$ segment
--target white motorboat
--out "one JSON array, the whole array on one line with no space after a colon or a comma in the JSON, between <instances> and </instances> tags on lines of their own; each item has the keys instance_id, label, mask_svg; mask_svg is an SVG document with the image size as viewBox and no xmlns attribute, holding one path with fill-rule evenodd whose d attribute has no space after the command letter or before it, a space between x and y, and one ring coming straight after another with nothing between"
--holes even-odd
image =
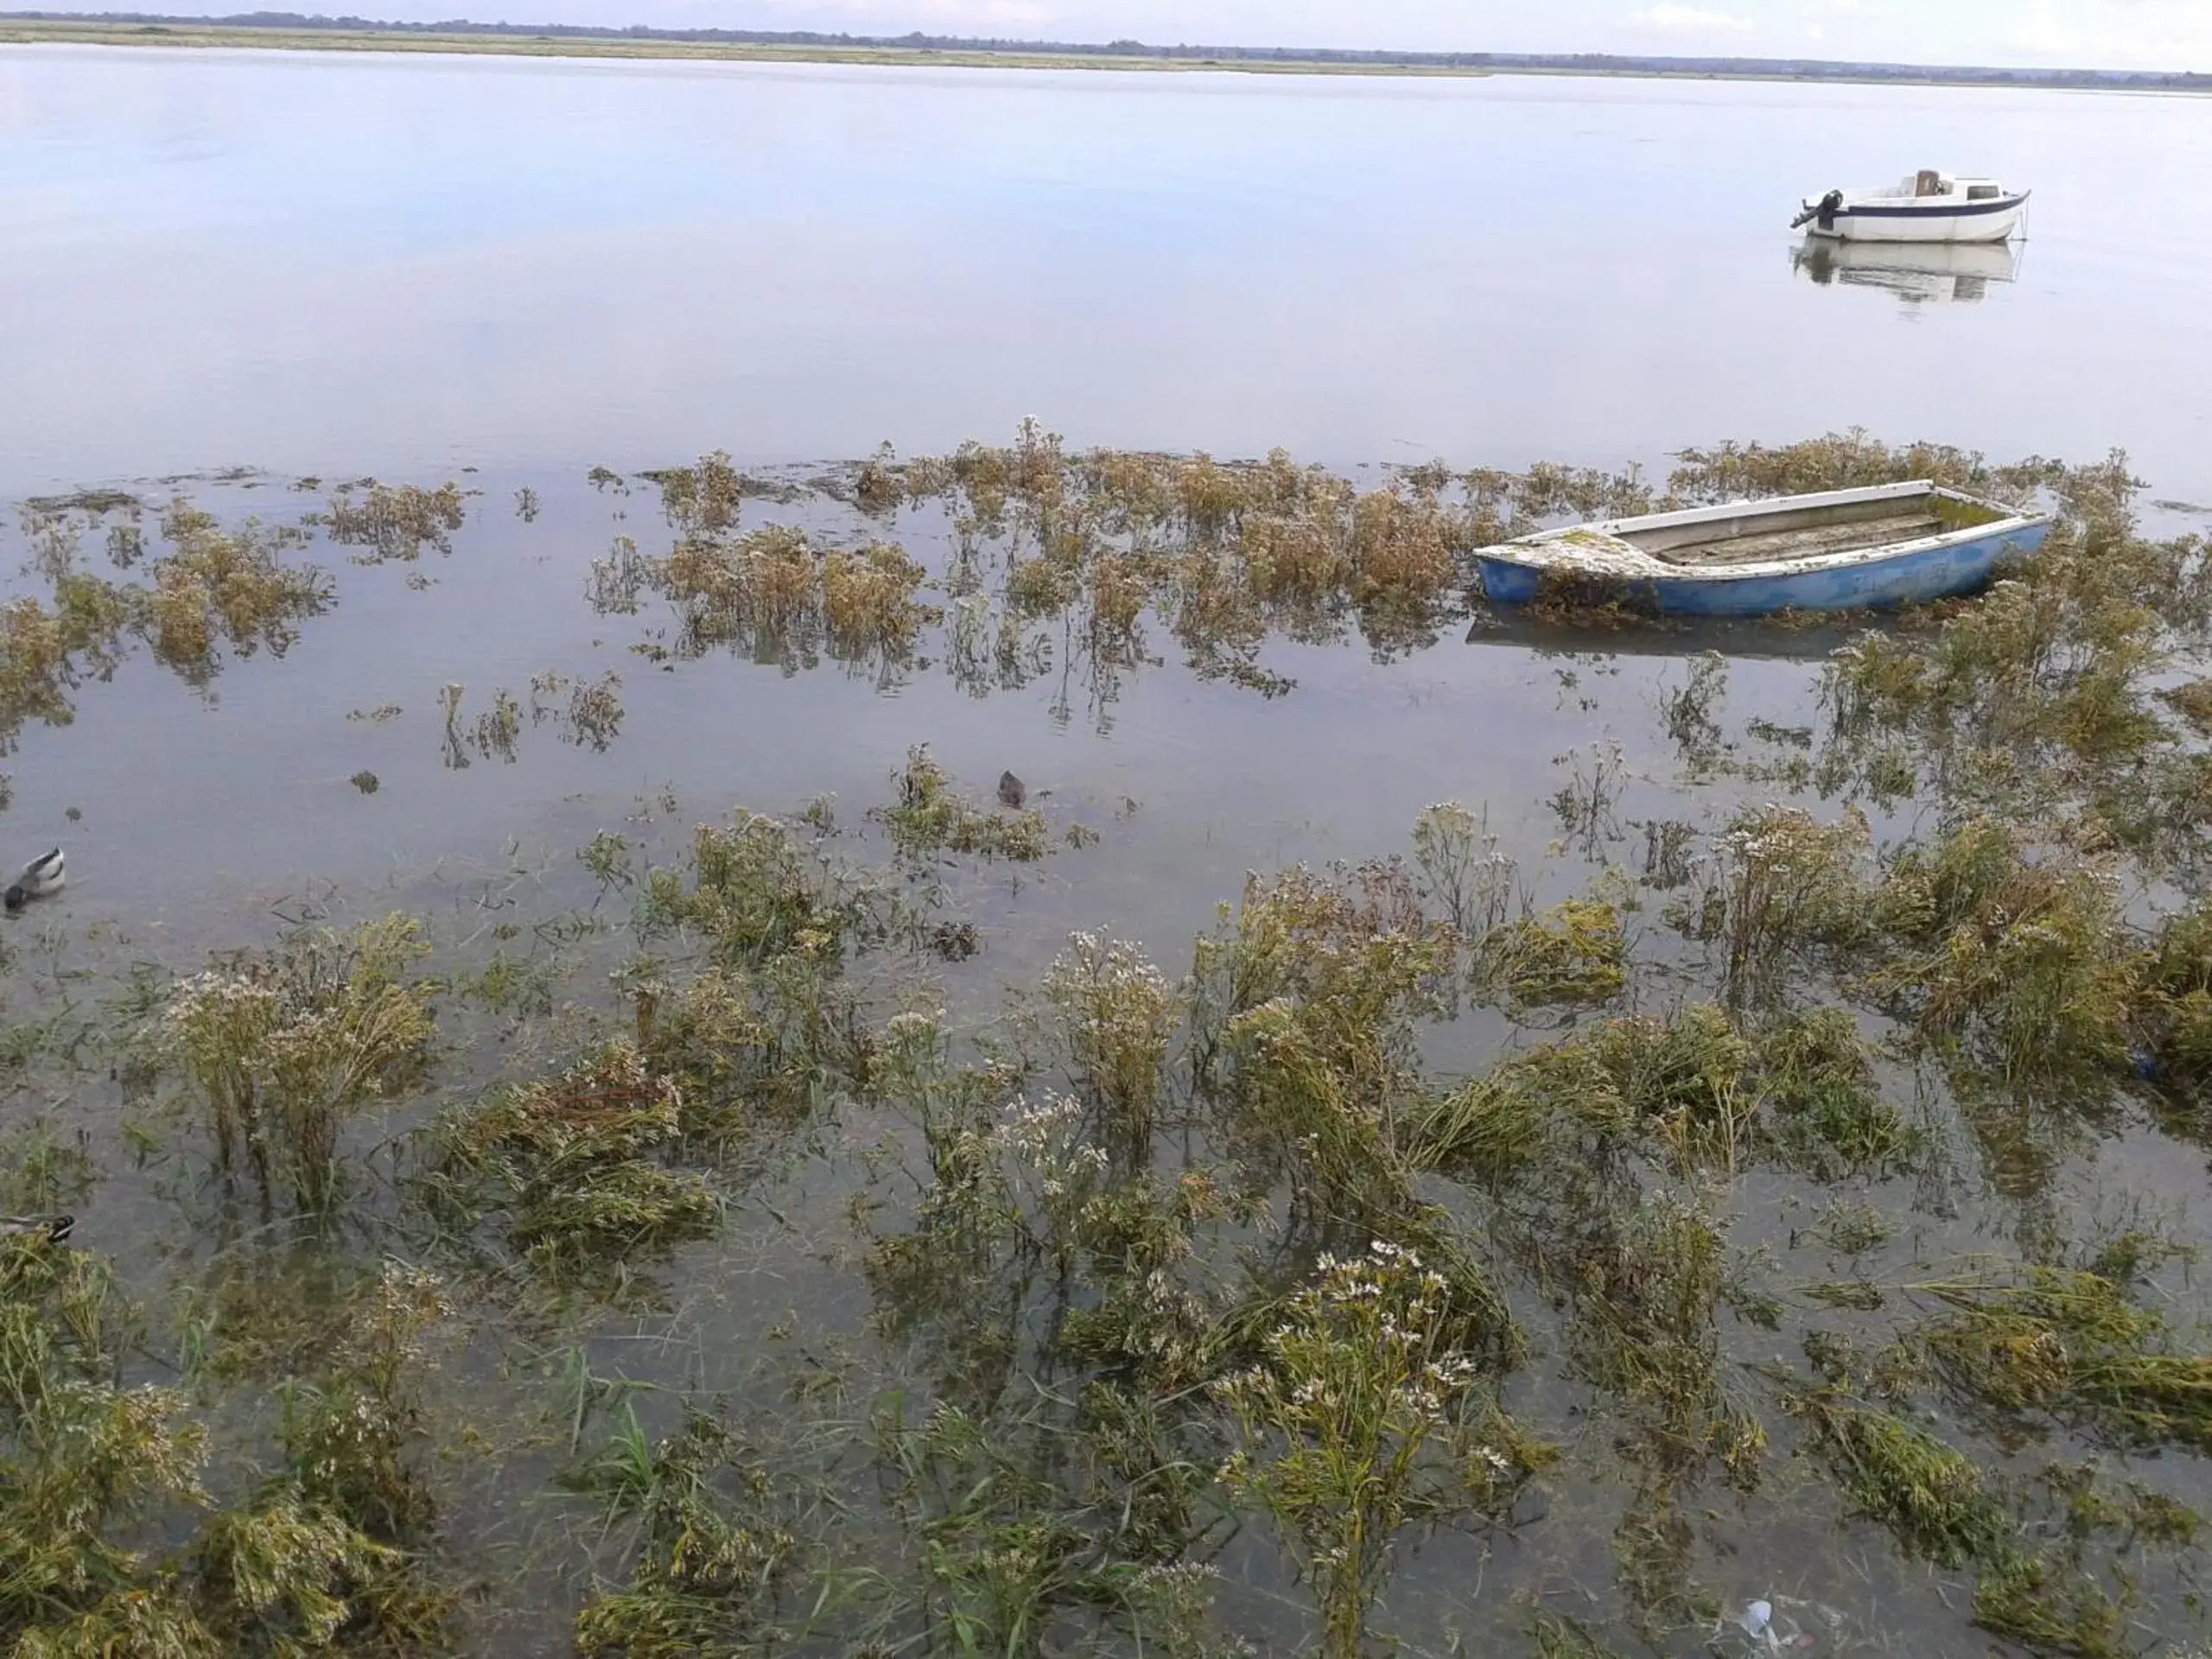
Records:
<instances>
[{"instance_id":1,"label":"white motorboat","mask_svg":"<svg viewBox=\"0 0 2212 1659\"><path fill-rule=\"evenodd\" d=\"M1849 241L1942 243L1997 243L2007 240L2020 225L2029 193L2011 191L1993 179L1954 175L1924 168L1888 188L1854 192L1833 189L1819 199L1805 201L1791 228L1808 228L1813 235Z\"/></svg>"}]
</instances>

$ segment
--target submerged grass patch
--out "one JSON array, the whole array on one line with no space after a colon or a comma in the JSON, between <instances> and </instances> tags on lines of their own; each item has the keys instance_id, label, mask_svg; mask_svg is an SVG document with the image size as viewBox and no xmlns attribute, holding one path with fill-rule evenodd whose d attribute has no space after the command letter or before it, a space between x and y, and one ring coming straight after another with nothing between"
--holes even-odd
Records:
<instances>
[{"instance_id":1,"label":"submerged grass patch","mask_svg":"<svg viewBox=\"0 0 2212 1659\"><path fill-rule=\"evenodd\" d=\"M2164 1318L2129 1300L2122 1287L2096 1273L2044 1268L2012 1284L1954 1281L1922 1284L1916 1290L1953 1308L1916 1335L1953 1388L1999 1412L2053 1414L2118 1444L2176 1444L2212 1450L2212 1355L2176 1351Z\"/></svg>"},{"instance_id":2,"label":"submerged grass patch","mask_svg":"<svg viewBox=\"0 0 2212 1659\"><path fill-rule=\"evenodd\" d=\"M296 1378L283 1389L280 1421L263 1421L268 1471L226 1504L209 1494L213 1433L181 1391L116 1380L137 1332L137 1316L105 1262L61 1245L0 1236L0 1446L9 1478L0 1482L0 1632L17 1654L157 1653L194 1656L420 1649L446 1642L451 1601L404 1547L422 1540L432 1511L412 1465L414 1338L443 1309L426 1282L387 1274L357 1309L361 1324L311 1378Z\"/></svg>"},{"instance_id":3,"label":"submerged grass patch","mask_svg":"<svg viewBox=\"0 0 2212 1659\"><path fill-rule=\"evenodd\" d=\"M618 1041L585 1057L558 1078L518 1087L448 1119L439 1132L445 1180L504 1212L510 1244L542 1268L569 1279L607 1275L635 1255L664 1254L671 1245L711 1235L721 1215L720 1202L700 1174L667 1166L683 1131L682 1092L672 1080L651 1075L635 1047Z\"/></svg>"},{"instance_id":4,"label":"submerged grass patch","mask_svg":"<svg viewBox=\"0 0 2212 1659\"><path fill-rule=\"evenodd\" d=\"M1625 987L1627 945L1618 910L1610 903L1570 899L1540 916L1491 929L1480 941L1475 973L1478 985L1498 989L1515 1007L1531 1007L1605 1002Z\"/></svg>"},{"instance_id":5,"label":"submerged grass patch","mask_svg":"<svg viewBox=\"0 0 2212 1659\"><path fill-rule=\"evenodd\" d=\"M955 791L951 778L930 754L925 745L911 750L904 770L894 775L897 801L876 811L901 855L912 859L946 852L1031 863L1045 857L1051 851L1048 826L1042 812L1035 809L994 811L965 803Z\"/></svg>"},{"instance_id":6,"label":"submerged grass patch","mask_svg":"<svg viewBox=\"0 0 2212 1659\"><path fill-rule=\"evenodd\" d=\"M1887 1413L1822 1393L1792 1395L1789 1408L1805 1421L1855 1512L1887 1526L1908 1552L1941 1566L2012 1568L2020 1560L2011 1516L1974 1460L1924 1431Z\"/></svg>"},{"instance_id":7,"label":"submerged grass patch","mask_svg":"<svg viewBox=\"0 0 2212 1659\"><path fill-rule=\"evenodd\" d=\"M1881 1100L1869 1049L1847 1017L1830 1009L1747 1026L1715 1004L1694 1004L1665 1019L1635 1015L1603 1022L1501 1066L1423 1108L1413 1123L1413 1142L1422 1162L1490 1181L1514 1181L1529 1169L1587 1160L1590 1152L1639 1153L1681 1171L1734 1171L1763 1156L1824 1174L1885 1171L1906 1161L1916 1144L1897 1109Z\"/></svg>"},{"instance_id":8,"label":"submerged grass patch","mask_svg":"<svg viewBox=\"0 0 2212 1659\"><path fill-rule=\"evenodd\" d=\"M628 1584L595 1592L575 1618L575 1647L582 1656L630 1656L769 1651L779 1638L777 1592L802 1572L807 1555L791 1495L782 1492L766 1463L721 1419L692 1409L676 1433L647 1445L631 1414L626 1427L569 1477L574 1487L602 1498L607 1520L632 1522L641 1536Z\"/></svg>"}]
</instances>

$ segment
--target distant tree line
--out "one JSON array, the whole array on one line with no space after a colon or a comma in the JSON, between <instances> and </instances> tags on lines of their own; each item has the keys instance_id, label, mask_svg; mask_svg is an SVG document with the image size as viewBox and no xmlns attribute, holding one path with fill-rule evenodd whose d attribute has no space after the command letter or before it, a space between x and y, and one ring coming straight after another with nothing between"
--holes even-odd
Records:
<instances>
[{"instance_id":1,"label":"distant tree line","mask_svg":"<svg viewBox=\"0 0 2212 1659\"><path fill-rule=\"evenodd\" d=\"M1149 44L1128 38L1099 44L910 33L894 37L823 32L475 22L462 18L418 23L264 10L201 18L137 12L82 13L32 10L0 13L0 19L137 25L545 38L663 41L686 43L1151 59L1190 62L1262 62L1388 67L1772 79L1887 80L1977 86L2212 91L2212 73L1923 65L1806 59L1649 56L1607 54L1448 53L1356 49Z\"/></svg>"}]
</instances>

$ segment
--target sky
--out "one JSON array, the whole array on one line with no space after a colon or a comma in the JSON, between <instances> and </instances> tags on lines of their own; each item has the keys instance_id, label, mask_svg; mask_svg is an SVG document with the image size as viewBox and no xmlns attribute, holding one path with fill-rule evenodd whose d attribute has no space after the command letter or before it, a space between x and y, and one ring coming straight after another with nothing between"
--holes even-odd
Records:
<instances>
[{"instance_id":1,"label":"sky","mask_svg":"<svg viewBox=\"0 0 2212 1659\"><path fill-rule=\"evenodd\" d=\"M911 30L1079 41L1135 38L1150 42L1480 50L1823 57L1902 61L2212 71L2212 0L288 0L295 7L424 22L459 15L481 21L809 29L893 35ZM218 13L239 10L245 0L137 0L149 10Z\"/></svg>"}]
</instances>

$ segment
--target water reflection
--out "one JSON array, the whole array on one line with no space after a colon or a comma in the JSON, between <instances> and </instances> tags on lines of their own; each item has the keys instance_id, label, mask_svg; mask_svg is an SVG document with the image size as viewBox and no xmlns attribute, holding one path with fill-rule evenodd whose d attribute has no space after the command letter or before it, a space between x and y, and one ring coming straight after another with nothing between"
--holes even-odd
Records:
<instances>
[{"instance_id":1,"label":"water reflection","mask_svg":"<svg viewBox=\"0 0 2212 1659\"><path fill-rule=\"evenodd\" d=\"M1495 645L1543 657L1617 656L1690 658L1714 652L1737 661L1818 664L1866 627L1864 613L1841 623L1809 623L1796 619L1634 619L1631 624L1615 617L1529 616L1484 609L1471 620L1464 639L1468 645Z\"/></svg>"},{"instance_id":2,"label":"water reflection","mask_svg":"<svg viewBox=\"0 0 2212 1659\"><path fill-rule=\"evenodd\" d=\"M1046 409L1079 441L1255 454L1275 443L1338 462L1444 455L1659 457L1715 430L1913 429L1998 453L2092 453L2124 442L2145 477L2196 490L2212 333L2194 326L2212 226L2161 209L2212 166L2212 128L2194 100L1897 87L1745 86L1504 76L1446 82L1314 77L894 72L832 66L566 62L36 47L0 48L1 498L248 461L284 474L445 477L466 463L518 480L724 448L747 461L938 449ZM1847 383L1789 372L1816 299L1783 269L1772 208L1814 178L1848 176L1870 129L1903 152L1993 154L2037 186L2038 284L2014 289L2009 308L2032 353L1905 327L1919 308L1826 306L1821 325L1859 370ZM2158 362L2173 394L2112 410L2051 386L2100 385L2115 360ZM1600 365L1611 395L1595 406L1568 365Z\"/></svg>"},{"instance_id":3,"label":"water reflection","mask_svg":"<svg viewBox=\"0 0 2212 1659\"><path fill-rule=\"evenodd\" d=\"M1986 297L1990 283L2011 283L2018 280L2023 253L2012 244L1869 244L1808 236L1791 253L1792 268L1818 285L1869 287L1893 292L1908 307L1945 302L1978 302Z\"/></svg>"}]
</instances>

